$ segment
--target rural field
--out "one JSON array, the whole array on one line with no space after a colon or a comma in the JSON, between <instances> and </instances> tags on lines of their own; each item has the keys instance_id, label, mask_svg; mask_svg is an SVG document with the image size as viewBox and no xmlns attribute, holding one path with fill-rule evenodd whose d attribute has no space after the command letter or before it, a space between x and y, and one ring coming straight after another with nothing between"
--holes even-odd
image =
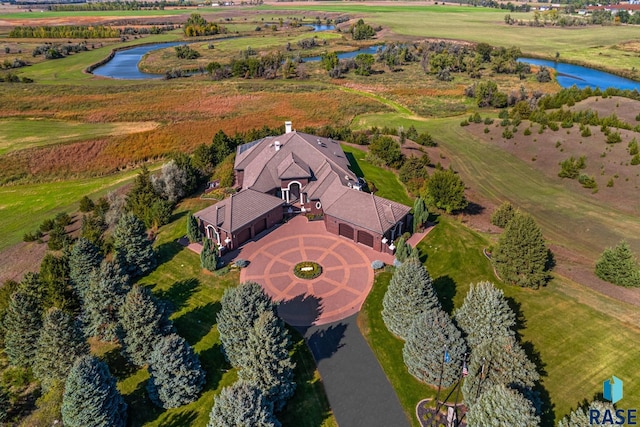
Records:
<instances>
[{"instance_id":1,"label":"rural field","mask_svg":"<svg viewBox=\"0 0 640 427\"><path fill-rule=\"evenodd\" d=\"M291 121L295 128L345 127L356 133L373 127L428 132L438 147L428 147L430 175L438 163L458 172L476 209L451 215L431 210L437 227L418 245L443 307L450 313L461 305L471 283L489 279L504 291L519 320L518 336L542 375L538 389L545 407L542 425L551 426L584 401L592 401L601 391L602 381L613 374L625 380L625 407L640 407L640 386L635 369L639 355L634 343L640 342L639 289L621 288L596 278L593 265L604 249L625 239L635 254L640 254L639 165L632 165L629 144L640 137L638 126L639 99L595 96L562 108L575 112L591 110L603 118L613 113L629 127L618 131L622 141L607 144L608 129L590 124L588 137L577 123L554 130L526 119L505 127L500 107L480 106L468 90L490 79L506 96L554 94L561 89L555 81L539 81L537 66L528 73L503 73L483 64L476 75L455 70L441 78L421 56L430 49L463 50L484 42L501 49L518 48L522 55L571 62L639 80L638 25L590 25L586 27L528 26L535 14L454 4L369 2L271 2L258 6L168 8L164 10L46 11L0 8L0 67L0 76L14 75L23 82L0 82L0 249L0 280L19 279L26 271L37 271L47 244L22 241L24 234L34 232L42 221L63 212L76 214L83 195L96 199L130 184L143 164L155 173L171 154L191 153L221 130L230 136ZM170 410L155 409L145 396L146 369L134 370L119 357L118 346L91 340L93 353L107 360L130 407L130 425L206 425L215 396L238 377L221 355L216 319L223 290L238 284L235 270L217 276L201 269L199 257L174 242L185 233L187 214L211 204L196 197L180 202L167 225L155 230L160 267L138 281L174 307L172 318L179 333L194 347L209 374L203 395L193 404ZM534 216L554 254L556 265L550 284L539 290L519 289L501 281L481 251L496 244L500 230L489 223L491 212L505 200ZM402 360L402 342L387 331L379 312L392 272L377 273L374 286L359 316L359 326L398 395L407 417L418 427L414 412L418 400L435 396L436 390L410 376ZM279 419L287 426L331 427L336 425L311 354L300 336L295 334L294 355L297 365L298 391ZM31 54L39 45L83 45L84 38L8 38L9 31L18 26L93 25L148 28L168 24L176 28L161 33L87 40L88 49L53 60ZM322 61L294 63L295 73L286 76L280 67L268 78L254 74L259 60L271 54L293 59L395 44L408 49L404 59L395 65L376 55L368 75L349 69L335 77ZM175 47L155 50L142 57L139 68L155 73L198 70L191 77L147 80L119 80L96 76L85 71L119 49L159 42L185 42L195 58L179 58ZM344 150L381 196L412 206L415 194L408 193L396 170L370 163L366 148L345 143ZM597 191L558 176L561 161L586 156L584 173L594 178ZM193 12L226 29L218 34L187 38L183 28ZM355 41L351 29L359 18L378 30L372 38ZM315 31L307 25L337 23L332 31ZM487 122L459 124L477 112ZM506 25L505 14L526 25ZM242 61L255 61L244 69L232 68ZM228 66L229 75L213 73ZM18 59L27 66L9 67ZM506 128L513 129L512 137L504 137ZM31 421L42 415L35 409Z\"/></svg>"}]
</instances>

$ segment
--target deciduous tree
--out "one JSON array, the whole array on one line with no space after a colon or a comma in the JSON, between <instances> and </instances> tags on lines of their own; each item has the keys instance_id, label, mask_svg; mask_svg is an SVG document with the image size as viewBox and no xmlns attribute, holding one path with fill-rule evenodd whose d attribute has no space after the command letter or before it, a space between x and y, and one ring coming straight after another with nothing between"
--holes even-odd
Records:
<instances>
[{"instance_id":1,"label":"deciduous tree","mask_svg":"<svg viewBox=\"0 0 640 427\"><path fill-rule=\"evenodd\" d=\"M161 338L157 341L150 356L149 365L150 380L147 384L147 391L152 402L158 406L165 408L175 408L193 402L198 398L205 381L205 372L201 367L199 359L187 342L175 333Z\"/></svg>"},{"instance_id":2,"label":"deciduous tree","mask_svg":"<svg viewBox=\"0 0 640 427\"><path fill-rule=\"evenodd\" d=\"M281 427L280 422L273 416L273 405L266 399L260 390L253 386L241 381L235 383L222 389L219 395L215 397L215 402L210 414L210 418L207 427L236 427L241 426L264 427Z\"/></svg>"},{"instance_id":3,"label":"deciduous tree","mask_svg":"<svg viewBox=\"0 0 640 427\"><path fill-rule=\"evenodd\" d=\"M77 358L89 353L89 347L79 326L71 316L63 311L54 307L49 310L45 316L43 326L38 339L33 369L34 374L40 380L44 390L48 391L55 382L65 380Z\"/></svg>"},{"instance_id":4,"label":"deciduous tree","mask_svg":"<svg viewBox=\"0 0 640 427\"><path fill-rule=\"evenodd\" d=\"M432 285L432 280L427 270L418 259L409 258L395 271L383 299L382 318L389 331L402 339L406 339L415 318L428 310L441 307Z\"/></svg>"},{"instance_id":5,"label":"deciduous tree","mask_svg":"<svg viewBox=\"0 0 640 427\"><path fill-rule=\"evenodd\" d=\"M127 406L116 387L116 381L111 375L106 364L93 356L83 356L78 358L72 368L66 381L62 407L62 421L66 427L84 427L88 426L115 427L126 426Z\"/></svg>"},{"instance_id":6,"label":"deciduous tree","mask_svg":"<svg viewBox=\"0 0 640 427\"><path fill-rule=\"evenodd\" d=\"M464 184L458 175L451 170L436 170L426 182L425 191L425 196L426 202L430 205L444 210L448 213L464 209L468 204L464 193L465 188Z\"/></svg>"},{"instance_id":7,"label":"deciduous tree","mask_svg":"<svg viewBox=\"0 0 640 427\"><path fill-rule=\"evenodd\" d=\"M541 231L532 216L525 213L518 213L508 224L500 238L498 246L493 255L493 259L498 273L505 282L524 287L536 288L545 285L549 277L548 271L549 251L546 245Z\"/></svg>"},{"instance_id":8,"label":"deciduous tree","mask_svg":"<svg viewBox=\"0 0 640 427\"><path fill-rule=\"evenodd\" d=\"M439 308L434 308L423 313L416 317L407 337L403 350L403 359L410 373L419 380L432 385L438 385L442 379L442 387L449 387L459 378L463 358L467 348L460 332L445 312Z\"/></svg>"}]
</instances>

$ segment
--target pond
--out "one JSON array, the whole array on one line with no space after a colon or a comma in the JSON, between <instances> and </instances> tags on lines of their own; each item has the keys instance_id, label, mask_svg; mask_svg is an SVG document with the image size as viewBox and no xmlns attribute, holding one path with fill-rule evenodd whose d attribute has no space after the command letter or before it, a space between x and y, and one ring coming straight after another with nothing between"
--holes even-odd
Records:
<instances>
[{"instance_id":1,"label":"pond","mask_svg":"<svg viewBox=\"0 0 640 427\"><path fill-rule=\"evenodd\" d=\"M369 47L363 48L355 51L349 52L338 53L337 55L339 59L348 59L355 58L359 54L363 53L372 54L376 54L378 50L382 45L375 45ZM304 62L317 62L321 60L321 56L316 56L312 57L302 58Z\"/></svg>"},{"instance_id":2,"label":"pond","mask_svg":"<svg viewBox=\"0 0 640 427\"><path fill-rule=\"evenodd\" d=\"M316 24L305 24L305 26L312 27L314 32L329 31L334 30L335 26L334 25Z\"/></svg>"},{"instance_id":3,"label":"pond","mask_svg":"<svg viewBox=\"0 0 640 427\"><path fill-rule=\"evenodd\" d=\"M594 88L598 87L602 90L611 87L623 90L626 89L632 90L636 89L640 91L640 82L635 81L597 70L581 66L546 60L527 58L521 58L517 60L523 62L538 66L545 66L557 70L557 81L564 89L574 85L581 89L588 87Z\"/></svg>"},{"instance_id":4,"label":"pond","mask_svg":"<svg viewBox=\"0 0 640 427\"><path fill-rule=\"evenodd\" d=\"M164 77L164 74L156 74L144 73L139 70L138 65L144 55L155 50L186 44L183 42L167 42L165 43L156 43L117 51L111 60L93 70L93 74L100 76L118 79L129 79L133 80L140 79L159 79Z\"/></svg>"}]
</instances>

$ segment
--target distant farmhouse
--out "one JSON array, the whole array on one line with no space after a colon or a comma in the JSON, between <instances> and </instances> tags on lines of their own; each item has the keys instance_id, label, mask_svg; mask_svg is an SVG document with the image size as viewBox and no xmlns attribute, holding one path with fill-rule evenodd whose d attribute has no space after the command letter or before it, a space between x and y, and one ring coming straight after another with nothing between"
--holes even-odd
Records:
<instances>
[{"instance_id":1,"label":"distant farmhouse","mask_svg":"<svg viewBox=\"0 0 640 427\"><path fill-rule=\"evenodd\" d=\"M237 150L234 168L235 184L239 191L230 197L194 214L205 236L215 241L220 249L233 250L268 229L283 221L285 215L300 213L315 219L322 218L328 231L372 248L376 251L393 254L395 248L392 242L403 233L410 230L410 207L362 191L364 182L350 170L350 164L338 141L298 132L291 129L291 122L286 122L286 133L280 136L268 137L239 146Z\"/></svg>"}]
</instances>

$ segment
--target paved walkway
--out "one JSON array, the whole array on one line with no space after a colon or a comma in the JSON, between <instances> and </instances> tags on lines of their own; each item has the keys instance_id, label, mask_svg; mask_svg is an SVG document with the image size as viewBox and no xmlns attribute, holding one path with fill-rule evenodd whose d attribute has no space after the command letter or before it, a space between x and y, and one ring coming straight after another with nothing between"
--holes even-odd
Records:
<instances>
[{"instance_id":1,"label":"paved walkway","mask_svg":"<svg viewBox=\"0 0 640 427\"><path fill-rule=\"evenodd\" d=\"M308 345L316 361L333 412L340 427L401 427L410 426L407 417L403 411L396 394L375 356L357 327L357 313L343 320L320 326L313 326L304 333Z\"/></svg>"},{"instance_id":2,"label":"paved walkway","mask_svg":"<svg viewBox=\"0 0 640 427\"><path fill-rule=\"evenodd\" d=\"M258 240L245 244L235 257L250 260L249 266L241 271L240 281L257 281L275 301L280 301L279 314L288 324L296 326L320 325L345 318L359 311L373 284L373 273L371 262L378 259L390 264L394 261L392 256L374 251L370 248L347 239L327 232L322 221L309 222L305 216L297 216L287 223L273 230ZM318 278L311 280L297 278L293 273L294 266L301 261L315 261L322 266L323 272Z\"/></svg>"}]
</instances>

